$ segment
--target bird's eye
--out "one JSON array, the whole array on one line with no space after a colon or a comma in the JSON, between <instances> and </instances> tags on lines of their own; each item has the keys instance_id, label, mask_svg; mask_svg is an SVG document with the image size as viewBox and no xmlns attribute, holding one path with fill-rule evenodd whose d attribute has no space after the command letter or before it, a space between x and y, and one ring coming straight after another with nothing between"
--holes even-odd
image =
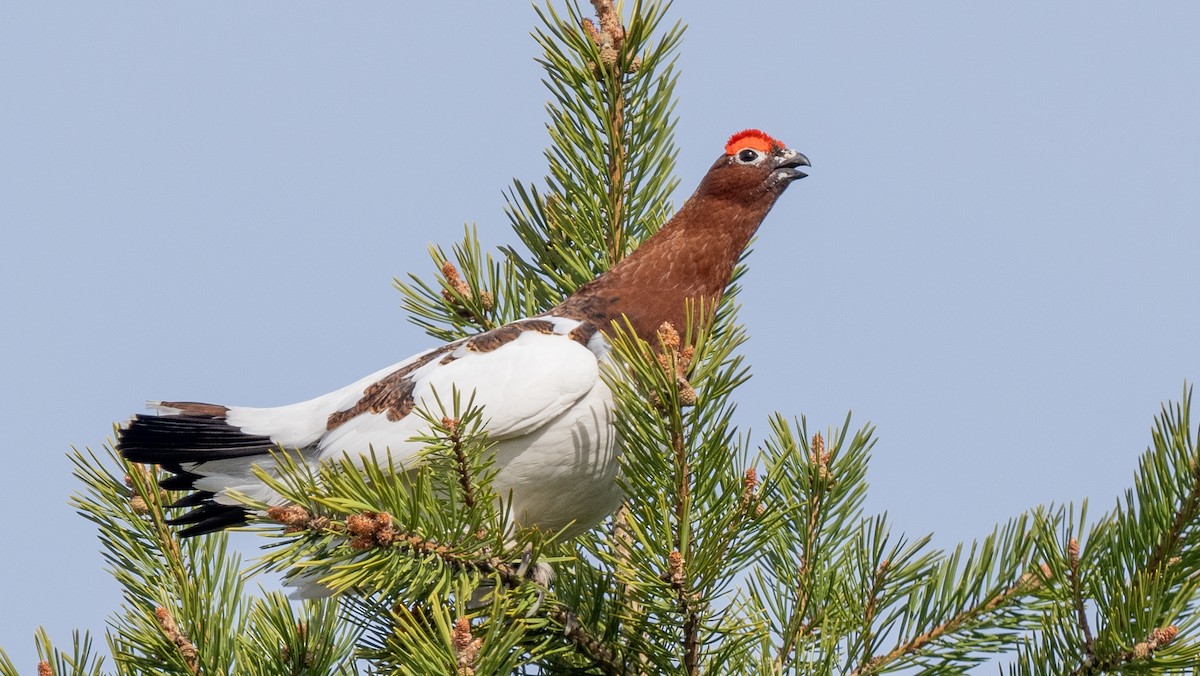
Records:
<instances>
[{"instance_id":1,"label":"bird's eye","mask_svg":"<svg viewBox=\"0 0 1200 676\"><path fill-rule=\"evenodd\" d=\"M755 161L759 158L759 153L756 151L748 148L740 151L737 156L738 161L742 163L751 163Z\"/></svg>"}]
</instances>

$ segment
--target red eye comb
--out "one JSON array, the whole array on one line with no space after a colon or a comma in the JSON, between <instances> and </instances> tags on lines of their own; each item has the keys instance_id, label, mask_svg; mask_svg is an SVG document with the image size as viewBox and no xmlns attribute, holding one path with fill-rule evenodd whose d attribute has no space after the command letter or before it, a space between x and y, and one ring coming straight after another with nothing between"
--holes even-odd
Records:
<instances>
[{"instance_id":1,"label":"red eye comb","mask_svg":"<svg viewBox=\"0 0 1200 676\"><path fill-rule=\"evenodd\" d=\"M751 148L768 154L774 145L785 147L785 145L759 129L748 129L737 133L730 137L725 147L726 154L732 156L742 149Z\"/></svg>"}]
</instances>

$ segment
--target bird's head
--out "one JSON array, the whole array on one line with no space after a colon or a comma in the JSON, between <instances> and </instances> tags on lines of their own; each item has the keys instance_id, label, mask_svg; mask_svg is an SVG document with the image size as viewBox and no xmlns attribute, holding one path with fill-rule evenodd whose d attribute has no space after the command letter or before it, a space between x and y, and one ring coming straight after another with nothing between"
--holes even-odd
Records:
<instances>
[{"instance_id":1,"label":"bird's head","mask_svg":"<svg viewBox=\"0 0 1200 676\"><path fill-rule=\"evenodd\" d=\"M746 199L752 199L765 194L777 196L793 181L808 175L798 168L811 166L807 156L785 146L782 142L757 129L747 129L731 136L725 147L725 152L711 168L701 184L701 190L717 196Z\"/></svg>"}]
</instances>

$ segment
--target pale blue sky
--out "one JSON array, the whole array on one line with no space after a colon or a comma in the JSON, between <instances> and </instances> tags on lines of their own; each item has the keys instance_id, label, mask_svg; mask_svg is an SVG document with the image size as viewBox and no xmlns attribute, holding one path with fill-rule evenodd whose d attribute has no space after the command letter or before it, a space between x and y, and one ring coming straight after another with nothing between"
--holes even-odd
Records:
<instances>
[{"instance_id":1,"label":"pale blue sky","mask_svg":"<svg viewBox=\"0 0 1200 676\"><path fill-rule=\"evenodd\" d=\"M896 532L933 533L948 547L1034 505L1091 498L1094 509L1108 508L1128 485L1159 405L1200 377L1200 305L1195 262L1200 243L1200 3L1038 2L678 2L671 15L691 25L680 51L679 200L685 198L734 130L759 126L811 157L811 177L792 186L762 228L742 297L754 378L738 394L740 423L760 438L770 412L805 413L814 426L838 425L848 409L879 426L868 508L890 512ZM512 178L539 179L546 139L531 9L522 3L252 3L38 2L0 4L0 302L5 472L0 472L7 552L0 562L0 643L23 669L33 669L32 629L43 623L64 646L74 627L99 633L121 600L101 561L93 528L69 509L69 445L99 446L118 422L155 397L273 406L318 395L427 346L431 342L406 322L390 277L431 270L424 249L456 240L469 220L490 246L516 242L504 225L502 193Z\"/></svg>"}]
</instances>

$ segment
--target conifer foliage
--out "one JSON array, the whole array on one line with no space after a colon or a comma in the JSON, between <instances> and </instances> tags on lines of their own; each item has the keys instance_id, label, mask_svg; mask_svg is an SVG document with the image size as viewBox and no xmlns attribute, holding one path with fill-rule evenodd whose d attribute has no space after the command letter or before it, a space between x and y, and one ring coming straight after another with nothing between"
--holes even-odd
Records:
<instances>
[{"instance_id":1,"label":"conifer foliage","mask_svg":"<svg viewBox=\"0 0 1200 676\"><path fill-rule=\"evenodd\" d=\"M123 604L111 617L105 652L86 634L73 636L64 651L38 630L39 674L461 674L550 673L629 674L804 674L957 673L994 661L1010 674L1190 673L1199 667L1200 464L1188 390L1160 414L1131 488L1110 511L1094 518L1085 506L1036 507L972 543L941 552L926 537L894 533L885 515L865 514L866 470L875 442L871 425L811 430L806 419L775 414L762 447L755 448L733 427L734 394L750 373L738 351L746 332L737 322L736 287L714 308L695 307L687 326L663 325L650 345L618 322L609 333L617 358L605 377L618 399L625 504L609 522L567 542L543 532L506 532L505 497L490 488L494 470L471 392L446 392L433 410L418 411L429 423L425 466L405 473L380 460L362 471L345 461L313 470L279 450L280 476L259 475L291 503L284 507L251 504L263 513L251 526L265 545L261 559L245 568L223 532L181 540L164 524L164 506L179 496L158 488L159 471L126 463L110 451L72 453L81 487L74 506L97 527L107 566L124 590ZM574 3L536 10L548 99L548 174L540 185L517 181L507 193L507 214L519 245L487 254L470 226L452 248L431 247L434 275L396 281L411 320L440 341L458 338L546 309L616 262L667 221L674 187L674 64L683 31L661 3L636 1L623 17L609 0L593 0L594 17ZM249 573L273 572L326 598L302 603L246 588ZM20 673L0 650L0 675Z\"/></svg>"}]
</instances>

